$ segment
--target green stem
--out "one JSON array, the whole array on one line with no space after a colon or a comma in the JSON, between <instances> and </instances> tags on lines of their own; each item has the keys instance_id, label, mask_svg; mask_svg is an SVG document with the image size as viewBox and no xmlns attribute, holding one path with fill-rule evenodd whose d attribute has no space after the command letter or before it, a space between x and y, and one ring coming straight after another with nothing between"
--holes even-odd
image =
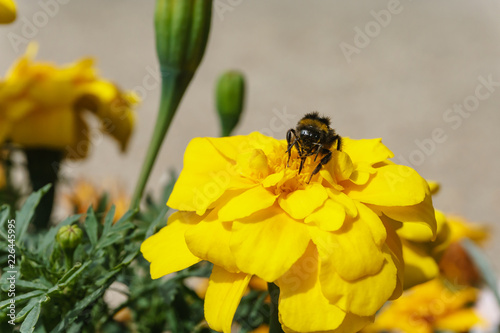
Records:
<instances>
[{"instance_id":1,"label":"green stem","mask_svg":"<svg viewBox=\"0 0 500 333\"><path fill-rule=\"evenodd\" d=\"M48 228L53 206L56 186L58 178L58 172L63 156L63 152L59 150L56 150L41 148L24 149L27 160L27 167L33 191L37 191L51 182L52 186L48 192L44 195L36 209L33 221L36 231L44 230Z\"/></svg>"},{"instance_id":2,"label":"green stem","mask_svg":"<svg viewBox=\"0 0 500 333\"><path fill-rule=\"evenodd\" d=\"M280 291L278 287L273 283L268 283L268 289L270 296L271 300L270 313L270 318L269 327L270 325L269 333L285 333L282 329L281 323L279 322L278 311L279 295Z\"/></svg>"},{"instance_id":3,"label":"green stem","mask_svg":"<svg viewBox=\"0 0 500 333\"><path fill-rule=\"evenodd\" d=\"M162 90L159 110L154 130L152 136L133 195L130 209L138 208L146 185L159 151L161 147L174 115L185 91L193 75L189 73L172 70L162 71Z\"/></svg>"}]
</instances>

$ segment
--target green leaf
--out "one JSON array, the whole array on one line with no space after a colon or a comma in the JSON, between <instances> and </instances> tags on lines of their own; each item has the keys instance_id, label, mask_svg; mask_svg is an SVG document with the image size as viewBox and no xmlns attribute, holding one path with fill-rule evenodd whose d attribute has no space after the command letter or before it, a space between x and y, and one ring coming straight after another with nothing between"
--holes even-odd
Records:
<instances>
[{"instance_id":1,"label":"green leaf","mask_svg":"<svg viewBox=\"0 0 500 333\"><path fill-rule=\"evenodd\" d=\"M58 281L56 286L60 289L62 289L82 273L92 262L93 261L88 261L83 264L79 263L77 264L73 267ZM52 292L53 287L49 292Z\"/></svg>"},{"instance_id":2,"label":"green leaf","mask_svg":"<svg viewBox=\"0 0 500 333\"><path fill-rule=\"evenodd\" d=\"M105 218L104 227L102 234L102 236L104 236L108 233L112 226L115 213L115 207L113 204L110 209Z\"/></svg>"},{"instance_id":3,"label":"green leaf","mask_svg":"<svg viewBox=\"0 0 500 333\"><path fill-rule=\"evenodd\" d=\"M73 309L67 313L57 326L52 330L52 333L67 332L66 328L74 323L78 316L82 314L86 308L104 294L105 287L101 287L92 293L76 303L75 304Z\"/></svg>"},{"instance_id":4,"label":"green leaf","mask_svg":"<svg viewBox=\"0 0 500 333\"><path fill-rule=\"evenodd\" d=\"M40 315L41 307L41 300L39 300L34 306L26 317L22 324L20 328L20 332L23 333L31 333L34 331L36 323L37 323Z\"/></svg>"},{"instance_id":5,"label":"green leaf","mask_svg":"<svg viewBox=\"0 0 500 333\"><path fill-rule=\"evenodd\" d=\"M87 216L85 222L85 229L91 243L92 247L93 249L97 243L98 237L98 222L97 220L94 212L92 206L90 206L87 211Z\"/></svg>"},{"instance_id":6,"label":"green leaf","mask_svg":"<svg viewBox=\"0 0 500 333\"><path fill-rule=\"evenodd\" d=\"M28 303L16 316L16 317L15 321L18 322L22 321L26 316L33 308L37 303L39 303L43 296L41 297L32 298Z\"/></svg>"},{"instance_id":7,"label":"green leaf","mask_svg":"<svg viewBox=\"0 0 500 333\"><path fill-rule=\"evenodd\" d=\"M38 191L31 194L26 201L20 210L16 212L16 239L19 243L23 238L24 234L27 230L28 226L32 219L36 208L44 194L47 193L51 186L51 184L47 184L42 188Z\"/></svg>"},{"instance_id":8,"label":"green leaf","mask_svg":"<svg viewBox=\"0 0 500 333\"><path fill-rule=\"evenodd\" d=\"M115 224L112 229L114 233L125 231L129 229L134 228L135 226L133 223L126 221L124 222L123 222L118 225L118 223Z\"/></svg>"},{"instance_id":9,"label":"green leaf","mask_svg":"<svg viewBox=\"0 0 500 333\"><path fill-rule=\"evenodd\" d=\"M165 216L169 209L169 207L165 206L156 218L151 224L148 228L146 233L145 238L146 239L153 235L156 231L159 224L164 221Z\"/></svg>"},{"instance_id":10,"label":"green leaf","mask_svg":"<svg viewBox=\"0 0 500 333\"><path fill-rule=\"evenodd\" d=\"M114 225L115 228L121 224L126 221L128 221L137 214L138 210L139 209L135 209L131 210L128 210Z\"/></svg>"},{"instance_id":11,"label":"green leaf","mask_svg":"<svg viewBox=\"0 0 500 333\"><path fill-rule=\"evenodd\" d=\"M33 297L39 296L45 293L45 291L38 290L34 290L36 291L29 292L16 297L13 299L17 302L29 299ZM1 302L0 303L0 309L4 308L10 303L10 299L8 299Z\"/></svg>"},{"instance_id":12,"label":"green leaf","mask_svg":"<svg viewBox=\"0 0 500 333\"><path fill-rule=\"evenodd\" d=\"M31 289L42 290L48 290L47 286L43 285L43 284L38 282L34 282L22 280L16 280L16 287L21 288Z\"/></svg>"},{"instance_id":13,"label":"green leaf","mask_svg":"<svg viewBox=\"0 0 500 333\"><path fill-rule=\"evenodd\" d=\"M113 244L114 243L124 238L123 237L121 234L117 233L114 233L109 235L105 238L101 238L96 248L97 248L101 249Z\"/></svg>"},{"instance_id":14,"label":"green leaf","mask_svg":"<svg viewBox=\"0 0 500 333\"><path fill-rule=\"evenodd\" d=\"M2 205L1 207L0 205L0 236L6 240L8 239L7 233L7 229L6 224L9 219L10 215L10 206L6 205Z\"/></svg>"},{"instance_id":15,"label":"green leaf","mask_svg":"<svg viewBox=\"0 0 500 333\"><path fill-rule=\"evenodd\" d=\"M464 248L480 272L481 276L485 283L493 292L498 304L500 305L500 295L497 283L497 279L490 263L486 256L483 252L475 243L468 239L463 239L461 242L462 247Z\"/></svg>"}]
</instances>

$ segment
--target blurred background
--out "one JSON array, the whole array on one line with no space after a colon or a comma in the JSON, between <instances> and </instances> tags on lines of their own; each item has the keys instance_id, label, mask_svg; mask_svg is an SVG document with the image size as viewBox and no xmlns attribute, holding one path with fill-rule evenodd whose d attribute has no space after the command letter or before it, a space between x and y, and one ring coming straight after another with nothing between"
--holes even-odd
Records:
<instances>
[{"instance_id":1,"label":"blurred background","mask_svg":"<svg viewBox=\"0 0 500 333\"><path fill-rule=\"evenodd\" d=\"M355 138L380 138L394 153L396 162L414 167L425 178L439 181L443 187L435 199L435 206L443 211L460 215L471 221L486 223L496 233L487 248L496 270L500 274L500 262L493 257L500 249L500 149L500 2L489 0L421 1L401 0L357 2L309 0L214 0L215 5L210 38L204 59L180 106L147 188L154 194L167 179L168 169L181 170L184 149L191 139L198 136L219 136L220 130L214 104L214 85L219 74L228 69L240 69L246 74L247 83L246 108L235 134L247 134L256 130L283 140L286 132L307 112L315 110L332 118L333 126L340 135ZM120 154L113 140L97 136L89 158L82 162L66 164L64 172L72 178L83 177L97 183L116 178L130 193L135 184L155 120L160 94L153 28L154 1L110 0L41 0L37 1L18 1L18 20L13 24L0 26L0 71L3 76L10 66L25 50L28 41L35 40L41 45L36 59L64 64L86 56L95 57L101 75L128 90L133 90L142 98L137 117L137 126L127 154Z\"/></svg>"}]
</instances>

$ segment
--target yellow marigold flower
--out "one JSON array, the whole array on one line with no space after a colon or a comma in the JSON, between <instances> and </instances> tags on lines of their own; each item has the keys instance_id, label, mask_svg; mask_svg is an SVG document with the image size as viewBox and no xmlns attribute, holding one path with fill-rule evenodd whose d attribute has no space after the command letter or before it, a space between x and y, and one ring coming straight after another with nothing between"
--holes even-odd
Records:
<instances>
[{"instance_id":1,"label":"yellow marigold flower","mask_svg":"<svg viewBox=\"0 0 500 333\"><path fill-rule=\"evenodd\" d=\"M13 22L16 18L16 6L14 1L12 0L0 0L0 24L4 24Z\"/></svg>"},{"instance_id":2,"label":"yellow marigold flower","mask_svg":"<svg viewBox=\"0 0 500 333\"><path fill-rule=\"evenodd\" d=\"M120 91L113 83L100 79L97 75L92 58L85 58L75 63L60 68L50 63L36 62L33 59L36 53L36 44L30 44L26 52L10 70L5 79L0 82L0 144L9 141L22 147L35 148L40 147L66 151L67 156L75 159L85 157L89 148L92 135L85 120L83 111L88 110L100 119L103 133L110 135L118 141L122 150L126 149L134 124L134 114L131 107L138 101L133 94Z\"/></svg>"},{"instance_id":3,"label":"yellow marigold flower","mask_svg":"<svg viewBox=\"0 0 500 333\"><path fill-rule=\"evenodd\" d=\"M369 326L362 331L363 333L382 332L428 333L432 333L438 330L457 332L467 332L474 326L480 323L481 320L476 313L469 305L476 301L478 293L477 289L469 287L463 289L451 290L446 287L440 279L435 279L415 287L405 293L403 296L387 305L376 318L375 323Z\"/></svg>"},{"instance_id":4,"label":"yellow marigold flower","mask_svg":"<svg viewBox=\"0 0 500 333\"><path fill-rule=\"evenodd\" d=\"M333 151L332 159L307 183L316 163L309 157L302 172L298 174L299 161L295 149L287 168L286 141L267 137L259 133L223 138L194 138L187 147L184 159L184 166L167 205L179 210L170 217L166 226L142 244L141 251L150 264L153 279L191 266L203 259L214 263L205 300L205 316L210 326L217 331L230 332L234 312L253 274L280 287L279 314L283 329L287 332L356 332L372 320L375 313L388 299L398 297L402 290L402 268L401 245L394 227L381 221L382 214L400 223L413 225L408 229L428 229L427 238L432 239L437 228L428 185L412 168L393 164L388 160L394 154L378 140L355 140L343 138L343 152Z\"/></svg>"}]
</instances>

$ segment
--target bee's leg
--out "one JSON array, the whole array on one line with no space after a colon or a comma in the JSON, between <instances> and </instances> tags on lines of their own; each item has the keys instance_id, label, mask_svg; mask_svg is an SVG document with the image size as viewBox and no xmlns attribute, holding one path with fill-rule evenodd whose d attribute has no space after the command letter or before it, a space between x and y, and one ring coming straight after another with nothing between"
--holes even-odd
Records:
<instances>
[{"instance_id":1,"label":"bee's leg","mask_svg":"<svg viewBox=\"0 0 500 333\"><path fill-rule=\"evenodd\" d=\"M294 129L289 129L291 130L288 130L286 135L287 143L288 144L286 152L288 153L287 167L289 167L289 162L291 155L291 150L294 145L295 145L298 150L297 138L296 133ZM293 138L293 143L292 140L292 136Z\"/></svg>"},{"instance_id":2,"label":"bee's leg","mask_svg":"<svg viewBox=\"0 0 500 333\"><path fill-rule=\"evenodd\" d=\"M342 142L342 138L338 135L336 136L337 144L337 150L340 151L341 151Z\"/></svg>"},{"instance_id":3,"label":"bee's leg","mask_svg":"<svg viewBox=\"0 0 500 333\"><path fill-rule=\"evenodd\" d=\"M321 144L318 144L315 157L314 160L315 162L318 156L320 151L324 150L323 149Z\"/></svg>"},{"instance_id":4,"label":"bee's leg","mask_svg":"<svg viewBox=\"0 0 500 333\"><path fill-rule=\"evenodd\" d=\"M301 161L298 174L300 174L304 164L306 157L303 157L302 156Z\"/></svg>"},{"instance_id":5,"label":"bee's leg","mask_svg":"<svg viewBox=\"0 0 500 333\"><path fill-rule=\"evenodd\" d=\"M319 163L316 167L311 174L307 183L308 185L312 178L312 177L320 171L323 165L327 164L330 160L332 156L332 152L330 150L326 149L322 149L322 153L326 155L321 159Z\"/></svg>"}]
</instances>

